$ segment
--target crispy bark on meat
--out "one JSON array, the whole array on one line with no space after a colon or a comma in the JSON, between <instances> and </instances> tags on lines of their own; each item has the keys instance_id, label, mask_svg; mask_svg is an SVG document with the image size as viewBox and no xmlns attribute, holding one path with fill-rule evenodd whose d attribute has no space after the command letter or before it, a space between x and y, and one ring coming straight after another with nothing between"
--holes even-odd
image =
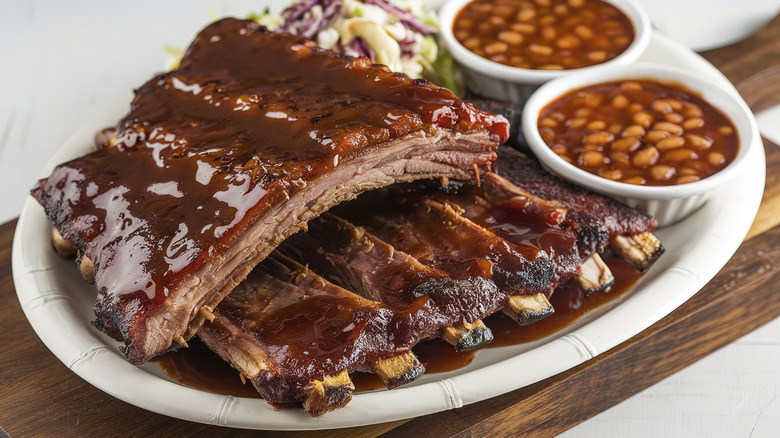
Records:
<instances>
[{"instance_id":1,"label":"crispy bark on meat","mask_svg":"<svg viewBox=\"0 0 780 438\"><path fill-rule=\"evenodd\" d=\"M574 222L582 245L593 253L603 253L618 236L637 236L652 232L657 226L657 220L647 214L608 197L592 192L544 171L538 161L508 147L500 147L499 158L496 163L496 173L538 197L548 200L553 200L563 205ZM642 238L643 242L652 241L652 249L648 246L643 249L643 260L636 260L634 265L649 267L655 259L663 253L663 248L656 238Z\"/></svg>"},{"instance_id":2,"label":"crispy bark on meat","mask_svg":"<svg viewBox=\"0 0 780 438\"><path fill-rule=\"evenodd\" d=\"M589 255L580 253L575 232L560 226L566 219L566 212L559 204L539 199L497 176L487 174L480 187L452 183L447 187L421 182L399 186L369 194L337 208L334 212L361 223L360 227L333 215L328 215L310 223L309 232L292 236L280 248L335 282L366 297L389 304L404 304L427 295L454 325L445 328L441 336L458 348L474 348L488 341L488 328L481 328L480 319L506 306L514 309L509 313L521 324L528 324L553 313L552 307L546 299L557 285L577 274L580 265ZM542 299L537 299L533 308L520 309L527 301L513 296L542 293ZM548 304L543 310L539 305L540 301ZM529 275L535 269L539 275Z\"/></svg>"},{"instance_id":3,"label":"crispy bark on meat","mask_svg":"<svg viewBox=\"0 0 780 438\"><path fill-rule=\"evenodd\" d=\"M205 28L190 46L178 69L153 78L137 90L129 113L118 123L115 137L98 136L99 150L58 166L48 178L41 180L32 192L63 237L76 245L94 265L97 327L124 340L128 359L138 365L192 336L204 320L203 308L213 308L279 243L325 210L364 191L398 182L433 177L468 179L491 166L497 145L507 138L508 127L505 118L482 112L455 97L450 91L394 73L363 58L345 58L317 48L313 43L285 33L270 33L251 20L224 19Z\"/></svg>"},{"instance_id":4,"label":"crispy bark on meat","mask_svg":"<svg viewBox=\"0 0 780 438\"><path fill-rule=\"evenodd\" d=\"M458 206L425 196L423 193L407 194L392 190L383 190L366 196L354 202L340 206L334 213L359 226L386 242L394 248L412 256L424 264L446 273L450 278L482 283L479 293L459 305L465 321L472 321L499 310L504 306L509 295L551 291L555 272L554 266L545 252L531 245L516 245L501 238L460 214ZM460 295L449 296L445 289L434 289L426 293L435 301L450 302L460 300Z\"/></svg>"},{"instance_id":5,"label":"crispy bark on meat","mask_svg":"<svg viewBox=\"0 0 780 438\"><path fill-rule=\"evenodd\" d=\"M437 334L452 344L459 351L474 349L492 340L492 332L471 311L474 303L482 302L485 289L492 290L490 283L479 277L474 278L467 275L453 277L437 268L426 265L411 255L395 248L364 229L336 216L327 213L310 222L306 233L299 233L290 237L279 247L279 251L290 255L333 282L364 297L390 306L403 307L419 301L431 301L432 309L439 314L433 319L443 323Z\"/></svg>"},{"instance_id":6,"label":"crispy bark on meat","mask_svg":"<svg viewBox=\"0 0 780 438\"><path fill-rule=\"evenodd\" d=\"M214 319L202 326L198 334L207 346L231 364L248 379L268 402L277 407L301 405L315 416L344 405L350 398L354 388L345 372L360 371L376 373L391 388L407 383L424 372L424 368L409 349L421 339L435 335L429 331L442 324L429 304L423 301L397 308L363 298L331 283L307 268L278 253L274 253L256 267L253 271L214 311Z\"/></svg>"},{"instance_id":7,"label":"crispy bark on meat","mask_svg":"<svg viewBox=\"0 0 780 438\"><path fill-rule=\"evenodd\" d=\"M589 252L580 245L573 221L568 215L568 211L559 203L542 199L515 185L496 174L487 173L479 187L469 184L453 182L447 190L428 195L439 201L456 207L460 215L498 237L518 247L531 248L546 255L553 267L553 276L548 287L543 291L548 298L557 286L578 273L579 267L589 256ZM539 291L530 290L525 293L535 293Z\"/></svg>"}]
</instances>

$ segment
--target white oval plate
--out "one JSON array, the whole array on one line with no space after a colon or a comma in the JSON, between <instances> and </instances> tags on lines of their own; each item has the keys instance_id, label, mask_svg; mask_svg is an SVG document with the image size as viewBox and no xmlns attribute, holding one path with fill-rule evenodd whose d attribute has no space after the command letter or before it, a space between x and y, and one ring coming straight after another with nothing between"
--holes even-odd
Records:
<instances>
[{"instance_id":1,"label":"white oval plate","mask_svg":"<svg viewBox=\"0 0 780 438\"><path fill-rule=\"evenodd\" d=\"M346 407L315 420L299 409L275 411L262 400L218 395L190 388L168 379L154 362L137 368L127 362L120 352L118 343L91 327L95 288L84 283L72 262L58 257L50 246L50 225L41 208L32 198L28 198L21 213L14 239L12 260L14 281L21 306L37 334L50 350L71 370L98 388L122 400L148 410L191 421L242 428L284 430L326 429L365 425L415 417L461 406L490 398L536 382L571 368L627 340L671 312L697 292L722 268L740 245L754 218L761 200L765 179L765 158L757 131L746 170L702 208L683 222L657 232L667 251L634 289L617 300L591 312L559 333L529 344L479 350L470 366L451 372L425 375L410 385L391 391L383 390L356 394ZM640 60L681 66L707 77L736 95L736 90L713 66L696 54L662 35L654 34L648 51ZM124 104L79 130L48 163L41 175L47 176L56 164L87 152L95 132L114 123L127 110Z\"/></svg>"}]
</instances>

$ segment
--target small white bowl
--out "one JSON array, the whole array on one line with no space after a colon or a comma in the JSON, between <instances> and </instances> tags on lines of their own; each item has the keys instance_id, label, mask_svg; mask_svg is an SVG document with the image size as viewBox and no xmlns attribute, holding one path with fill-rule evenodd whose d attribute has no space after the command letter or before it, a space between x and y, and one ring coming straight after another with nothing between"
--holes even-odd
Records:
<instances>
[{"instance_id":1,"label":"small white bowl","mask_svg":"<svg viewBox=\"0 0 780 438\"><path fill-rule=\"evenodd\" d=\"M634 39L627 49L611 60L592 66L574 69L556 70L525 69L501 64L482 57L471 51L459 43L453 33L453 23L460 10L472 0L451 0L443 5L439 13L440 23L440 32L447 49L461 68L465 77L467 86L471 91L481 96L505 101L522 102L540 85L555 78L592 70L604 66L617 66L633 63L643 54L649 45L652 29L649 18L645 11L632 0L604 0L624 13L634 25L635 35Z\"/></svg>"},{"instance_id":2,"label":"small white bowl","mask_svg":"<svg viewBox=\"0 0 780 438\"><path fill-rule=\"evenodd\" d=\"M561 177L645 211L658 219L660 226L670 225L681 220L695 211L720 187L727 183L744 170L749 149L755 142L755 136L758 130L751 112L743 100L706 80L680 69L660 65L640 63L626 66L600 69L560 78L543 85L528 99L522 113L522 130L528 145L544 167ZM734 160L721 171L695 182L668 186L643 186L613 181L585 171L563 160L543 141L538 129L538 120L541 110L554 100L571 91L593 85L625 79L654 80L663 83L680 84L689 90L699 94L704 100L715 107L734 124L739 140L739 150Z\"/></svg>"}]
</instances>

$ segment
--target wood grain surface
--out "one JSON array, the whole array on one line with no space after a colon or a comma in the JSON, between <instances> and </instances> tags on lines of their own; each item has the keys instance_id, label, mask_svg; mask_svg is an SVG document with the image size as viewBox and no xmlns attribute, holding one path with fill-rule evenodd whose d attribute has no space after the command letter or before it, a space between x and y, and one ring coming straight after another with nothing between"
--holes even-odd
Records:
<instances>
[{"instance_id":1,"label":"wood grain surface","mask_svg":"<svg viewBox=\"0 0 780 438\"><path fill-rule=\"evenodd\" d=\"M453 411L447 411L406 421L342 430L307 432L262 432L241 430L191 423L152 413L115 399L83 381L55 358L36 336L24 316L14 291L10 261L10 251L16 220L0 226L0 298L1 344L0 365L0 437L72 436L77 437L135 436L288 437L384 436L389 437L426 436L553 436L618 403L780 315L780 300L774 299L780 279L780 265L773 261L780 259L780 148L765 142L767 157L767 181L763 204L746 240L732 259L712 281L684 305L651 327L624 343L575 368L525 388ZM735 84L749 103L757 110L780 102L779 67L771 63L780 61L780 18L746 41L703 54Z\"/></svg>"}]
</instances>

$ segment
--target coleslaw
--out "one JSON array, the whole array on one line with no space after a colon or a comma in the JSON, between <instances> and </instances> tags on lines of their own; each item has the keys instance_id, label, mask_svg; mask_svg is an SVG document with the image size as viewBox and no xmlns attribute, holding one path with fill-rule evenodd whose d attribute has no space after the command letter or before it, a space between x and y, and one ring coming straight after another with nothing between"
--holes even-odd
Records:
<instances>
[{"instance_id":1,"label":"coleslaw","mask_svg":"<svg viewBox=\"0 0 780 438\"><path fill-rule=\"evenodd\" d=\"M267 10L260 14L252 14L248 16L273 31L280 30L299 35L314 41L322 48L351 56L366 56L376 63L386 65L390 70L403 73L413 78L426 78L457 93L462 87L451 57L441 49L436 39L438 20L435 12L425 10L420 0L302 0L294 3L277 15Z\"/></svg>"}]
</instances>

